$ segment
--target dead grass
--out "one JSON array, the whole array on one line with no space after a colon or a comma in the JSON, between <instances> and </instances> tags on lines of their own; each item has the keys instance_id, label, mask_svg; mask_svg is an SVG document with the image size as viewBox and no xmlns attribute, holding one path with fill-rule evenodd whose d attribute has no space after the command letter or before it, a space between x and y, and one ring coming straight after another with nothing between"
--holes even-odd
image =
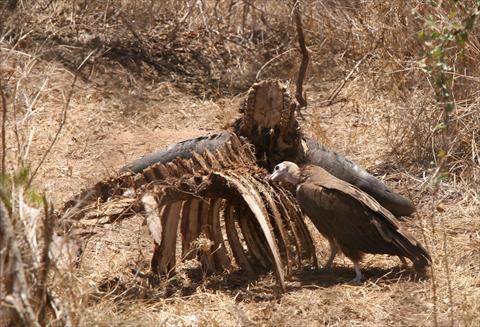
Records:
<instances>
[{"instance_id":1,"label":"dead grass","mask_svg":"<svg viewBox=\"0 0 480 327\"><path fill-rule=\"evenodd\" d=\"M433 189L430 182L438 165L437 153L442 136L435 129L442 116L435 102L432 78L418 67L425 46L416 38L428 15L446 24L452 4L446 0L437 9L418 1L305 1L305 30L312 57L305 87L309 103L305 124L310 134L369 169L398 191L411 197L418 206L415 216L405 222L411 232L426 244L433 257L433 278L415 281L394 257L368 256L364 262L366 281L357 287L346 283L354 273L350 262L339 257L333 274L307 270L287 281L288 292L280 297L272 275L250 277L237 274L204 278L194 264L179 267L180 274L152 285L148 276L151 240L139 217L98 227L97 234L88 241L80 266L56 271L50 282L71 310L75 323L82 326L157 326L309 326L313 325L350 326L480 326L480 179L478 66L479 32L476 26L465 48L454 57L456 110L453 114L448 165L449 177ZM121 5L110 1L80 2L20 2L16 12L4 11L0 3L0 49L0 76L7 98L7 166L11 170L25 164L36 165L55 135L75 68L89 55L74 93L64 129L33 184L45 193L58 207L79 190L115 172L124 163L162 146L224 127L235 116L241 94L251 85L260 66L273 59L262 71L261 77L293 78L299 62L289 8L275 1L257 1L250 7L250 1L207 1L123 1ZM363 56L367 55L329 107L323 102ZM326 242L317 235L315 239L321 263L326 260ZM470 11L473 3L467 1L456 4L460 19Z\"/></svg>"}]
</instances>

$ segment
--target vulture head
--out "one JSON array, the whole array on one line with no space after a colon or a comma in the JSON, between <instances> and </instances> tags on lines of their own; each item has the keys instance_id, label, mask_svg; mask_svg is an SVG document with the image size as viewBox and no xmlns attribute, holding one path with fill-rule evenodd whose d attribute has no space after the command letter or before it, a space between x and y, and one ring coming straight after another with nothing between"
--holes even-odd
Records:
<instances>
[{"instance_id":1,"label":"vulture head","mask_svg":"<svg viewBox=\"0 0 480 327\"><path fill-rule=\"evenodd\" d=\"M273 181L278 181L287 182L294 185L298 184L300 177L300 168L294 162L285 161L276 165L272 174L268 178Z\"/></svg>"}]
</instances>

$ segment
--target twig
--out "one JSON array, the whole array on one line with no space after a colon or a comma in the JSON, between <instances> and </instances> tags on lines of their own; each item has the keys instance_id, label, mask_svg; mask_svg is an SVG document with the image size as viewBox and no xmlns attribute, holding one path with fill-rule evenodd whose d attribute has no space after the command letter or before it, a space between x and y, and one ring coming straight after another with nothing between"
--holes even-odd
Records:
<instances>
[{"instance_id":1,"label":"twig","mask_svg":"<svg viewBox=\"0 0 480 327\"><path fill-rule=\"evenodd\" d=\"M17 107L16 105L17 101L17 97L20 80L18 80L15 85L15 87L13 91L12 102L13 125L14 132L17 145L17 150L19 154L17 159L21 164L22 167L23 165L23 161L21 153L20 136L19 137L17 118Z\"/></svg>"},{"instance_id":2,"label":"twig","mask_svg":"<svg viewBox=\"0 0 480 327\"><path fill-rule=\"evenodd\" d=\"M343 80L341 84L335 88L326 101L327 105L328 105L332 104L335 99L343 88L347 82L351 77L355 71L366 58L371 55L371 51L370 53L365 54L355 65Z\"/></svg>"},{"instance_id":3,"label":"twig","mask_svg":"<svg viewBox=\"0 0 480 327\"><path fill-rule=\"evenodd\" d=\"M448 245L447 228L443 219L442 216L439 220L442 228L442 243L442 247L447 281L448 297L450 309L449 317L451 326L455 325L454 324L453 307L454 304L453 299L453 291L451 283L451 274L449 264ZM440 186L441 176L445 173L448 159L451 156L447 155L443 155L440 159L437 169L435 173L431 178L431 182L433 183L432 198L432 213L433 211L432 227L433 229L437 209L436 211L437 206L440 201L437 200L437 196ZM452 144L447 153L451 153L453 145ZM433 270L433 264L432 266L432 272ZM438 324L437 320L435 323ZM434 280L431 281L434 283Z\"/></svg>"},{"instance_id":4,"label":"twig","mask_svg":"<svg viewBox=\"0 0 480 327\"><path fill-rule=\"evenodd\" d=\"M24 124L33 113L34 111L34 109L42 93L48 82L48 77L46 77L43 82L39 89L37 90L33 99L28 105L27 110L27 112L22 120L22 124Z\"/></svg>"},{"instance_id":5,"label":"twig","mask_svg":"<svg viewBox=\"0 0 480 327\"><path fill-rule=\"evenodd\" d=\"M440 180L445 168L447 161L448 155L441 157L436 170L429 180L432 188L432 195L431 208L432 212L430 221L432 232L432 237L435 237L436 230L435 227L435 222L437 219L436 214L437 210L436 208L438 200L437 199L437 195L440 188ZM431 266L431 281L433 302L433 306L434 326L438 327L438 309L437 305L438 299L436 273L437 273L434 263ZM447 278L449 293L449 297L450 305L452 305L452 293L450 281L450 274L448 266L448 257L446 251L446 234L444 234L444 238L443 247L447 270ZM442 224L443 230L444 233L446 228L444 224Z\"/></svg>"},{"instance_id":6,"label":"twig","mask_svg":"<svg viewBox=\"0 0 480 327\"><path fill-rule=\"evenodd\" d=\"M246 0L242 0L243 3L248 5L253 9L259 12L260 14L260 19L265 26L268 27L269 27L266 19L265 18L265 11L259 8L254 5L253 1L251 2Z\"/></svg>"},{"instance_id":7,"label":"twig","mask_svg":"<svg viewBox=\"0 0 480 327\"><path fill-rule=\"evenodd\" d=\"M14 283L17 287L15 292L12 297L19 313L22 317L27 326L31 326L40 327L35 315L35 312L32 308L29 302L30 297L22 259L15 236L13 225L2 201L0 201L0 239L7 240L8 246L5 248L9 248L12 262L12 272L14 275Z\"/></svg>"},{"instance_id":8,"label":"twig","mask_svg":"<svg viewBox=\"0 0 480 327\"><path fill-rule=\"evenodd\" d=\"M281 53L274 57L269 60L264 64L262 66L259 70L256 75L256 80L258 81L260 78L260 76L264 69L274 61L281 57L282 56L292 51L296 50L296 48L291 48ZM310 49L315 48L320 48L325 44L326 40L325 38L320 44L310 46ZM241 45L234 41L229 39L225 39L227 40L241 46Z\"/></svg>"},{"instance_id":9,"label":"twig","mask_svg":"<svg viewBox=\"0 0 480 327\"><path fill-rule=\"evenodd\" d=\"M445 223L443 218L442 217L441 221L443 232L443 247L442 245L443 251L444 259L446 275L447 282L448 296L449 303L450 309L449 315L451 326L454 326L454 321L453 308L454 310L453 290L451 280L451 274L449 264L448 244L448 240L447 233Z\"/></svg>"},{"instance_id":10,"label":"twig","mask_svg":"<svg viewBox=\"0 0 480 327\"><path fill-rule=\"evenodd\" d=\"M305 39L302 25L300 12L299 7L299 1L294 0L293 11L295 19L298 38L299 45L302 55L302 59L297 78L296 83L296 92L295 96L299 104L299 109L307 106L307 102L303 94L303 84L305 76L309 61L309 57L308 50L305 43Z\"/></svg>"},{"instance_id":11,"label":"twig","mask_svg":"<svg viewBox=\"0 0 480 327\"><path fill-rule=\"evenodd\" d=\"M49 254L50 245L51 245L53 237L53 228L55 224L51 208L44 194L42 200L44 206L43 229L43 244L41 256L40 261L41 265L39 277L39 296L38 301L40 306L38 314L38 320L44 327L46 324L46 312L47 304L50 302L48 298L47 280L49 271L51 266L51 262Z\"/></svg>"},{"instance_id":12,"label":"twig","mask_svg":"<svg viewBox=\"0 0 480 327\"><path fill-rule=\"evenodd\" d=\"M92 55L97 49L93 49L87 56L78 67L75 72L75 75L70 87L70 89L66 101L65 106L63 111L62 120L55 135L53 140L50 144L48 148L45 152L37 166L33 171L28 182L27 186L28 188L31 184L39 169L45 160L47 156L51 151L51 150L57 141L60 134L66 122L67 118L67 113L73 93L78 76L80 71L85 63Z\"/></svg>"},{"instance_id":13,"label":"twig","mask_svg":"<svg viewBox=\"0 0 480 327\"><path fill-rule=\"evenodd\" d=\"M50 152L54 145L57 141L60 134L66 122L68 109L76 82L79 74L75 74L73 81L71 85L69 93L67 97L66 103L63 111L62 120L56 133L53 140L50 144L48 148L43 155L40 161L36 167L33 171L27 184L28 188L31 184L39 169L45 160L47 156Z\"/></svg>"},{"instance_id":14,"label":"twig","mask_svg":"<svg viewBox=\"0 0 480 327\"><path fill-rule=\"evenodd\" d=\"M436 271L434 263L432 263L431 268L431 287L432 291L433 309L433 322L435 327L438 327L438 315L437 300L438 302L437 288ZM430 216L430 222L432 230L432 235L434 238L435 234L435 224L436 210L435 206L436 200L436 193L435 191L432 195L432 206L431 211L432 209L432 214L428 216Z\"/></svg>"},{"instance_id":15,"label":"twig","mask_svg":"<svg viewBox=\"0 0 480 327\"><path fill-rule=\"evenodd\" d=\"M146 44L141 36L135 29L124 13L120 13L119 17L124 24L138 42L139 49L141 53L144 58L143 60L147 63L151 65L158 70L179 70L181 71L180 67L177 67L172 64L165 62L161 64L153 57L147 49ZM175 28L173 31L174 32L178 31Z\"/></svg>"},{"instance_id":16,"label":"twig","mask_svg":"<svg viewBox=\"0 0 480 327\"><path fill-rule=\"evenodd\" d=\"M124 13L121 13L119 16L121 20L137 40L140 44L141 48L140 49L142 53L146 56L147 52L145 49L144 44L144 42L140 35L138 34L133 26L127 18L126 18Z\"/></svg>"},{"instance_id":17,"label":"twig","mask_svg":"<svg viewBox=\"0 0 480 327\"><path fill-rule=\"evenodd\" d=\"M204 9L205 5L203 1L201 0L197 0L196 4L198 8L201 15L204 26L206 31L210 34L212 31L208 23L208 20L205 14L205 10Z\"/></svg>"},{"instance_id":18,"label":"twig","mask_svg":"<svg viewBox=\"0 0 480 327\"><path fill-rule=\"evenodd\" d=\"M55 313L57 319L61 320L63 324L63 326L68 327L72 327L73 325L69 314L65 305L61 302L59 298L55 296L52 292L48 292L47 297L48 302L52 308L52 309Z\"/></svg>"},{"instance_id":19,"label":"twig","mask_svg":"<svg viewBox=\"0 0 480 327\"><path fill-rule=\"evenodd\" d=\"M258 81L260 77L261 74L266 67L274 61L281 57L282 56L294 50L295 50L295 48L291 48L281 53L267 61L259 70L256 75L256 80Z\"/></svg>"},{"instance_id":20,"label":"twig","mask_svg":"<svg viewBox=\"0 0 480 327\"><path fill-rule=\"evenodd\" d=\"M178 25L181 25L185 23L185 22L191 14L192 13L195 6L193 3L191 5L187 3L188 10L186 14L182 17L178 23Z\"/></svg>"},{"instance_id":21,"label":"twig","mask_svg":"<svg viewBox=\"0 0 480 327\"><path fill-rule=\"evenodd\" d=\"M2 101L2 124L1 128L2 138L1 136L2 142L2 148L1 167L1 171L2 177L6 173L5 169L6 149L6 138L5 134L6 130L7 105L5 95L3 89L3 85L2 80L0 75L0 94Z\"/></svg>"}]
</instances>

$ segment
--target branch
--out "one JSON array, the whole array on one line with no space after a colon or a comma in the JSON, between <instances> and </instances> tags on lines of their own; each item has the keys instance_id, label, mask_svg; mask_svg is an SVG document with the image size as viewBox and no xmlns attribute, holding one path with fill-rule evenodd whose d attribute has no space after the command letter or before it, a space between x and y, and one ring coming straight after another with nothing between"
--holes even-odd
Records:
<instances>
[{"instance_id":1,"label":"branch","mask_svg":"<svg viewBox=\"0 0 480 327\"><path fill-rule=\"evenodd\" d=\"M43 155L40 161L36 167L33 171L28 182L27 187L31 187L30 186L39 169L42 165L53 147L56 143L63 128L66 122L67 118L67 113L70 103L73 92L78 76L78 68L75 74L75 76L71 84L70 88L65 105L62 116L62 120L55 135L53 140L50 144L48 148Z\"/></svg>"},{"instance_id":2,"label":"branch","mask_svg":"<svg viewBox=\"0 0 480 327\"><path fill-rule=\"evenodd\" d=\"M24 266L18 245L15 236L13 225L8 213L4 206L2 201L0 201L0 239L6 246L6 248L10 250L8 254L12 263L12 269L8 273L12 273L14 287L12 296L9 297L24 321L29 326L41 327L30 303L30 297L27 280L25 274Z\"/></svg>"},{"instance_id":3,"label":"branch","mask_svg":"<svg viewBox=\"0 0 480 327\"><path fill-rule=\"evenodd\" d=\"M335 99L343 88L347 82L365 59L371 55L371 51L370 53L365 54L354 66L351 70L343 80L340 85L336 87L325 102L327 103L327 106L332 104Z\"/></svg>"},{"instance_id":4,"label":"branch","mask_svg":"<svg viewBox=\"0 0 480 327\"><path fill-rule=\"evenodd\" d=\"M302 59L297 78L296 83L296 92L295 96L299 104L299 109L307 106L307 102L303 95L303 84L305 76L309 61L309 57L308 50L305 43L305 39L302 25L301 16L299 8L299 1L295 1L293 5L293 10L296 26L298 38L299 45L302 55Z\"/></svg>"},{"instance_id":5,"label":"branch","mask_svg":"<svg viewBox=\"0 0 480 327\"><path fill-rule=\"evenodd\" d=\"M75 76L71 84L69 92L66 101L62 116L62 120L56 133L53 140L44 154L37 166L33 171L28 182L27 186L28 188L31 184L39 169L43 163L57 141L60 134L66 122L67 118L67 113L73 93L77 79L81 70L84 66L84 65L88 60L98 49L94 49L87 55L77 68L75 72Z\"/></svg>"},{"instance_id":6,"label":"branch","mask_svg":"<svg viewBox=\"0 0 480 327\"><path fill-rule=\"evenodd\" d=\"M295 50L295 48L291 48L283 52L267 61L259 70L256 75L256 81L258 81L264 69L273 62L282 56L292 51L293 50Z\"/></svg>"},{"instance_id":7,"label":"branch","mask_svg":"<svg viewBox=\"0 0 480 327\"><path fill-rule=\"evenodd\" d=\"M51 267L51 262L49 254L49 250L52 243L55 223L53 214L53 208L49 204L44 194L42 198L44 209L43 225L44 229L43 234L43 246L40 259L41 265L38 281L39 283L38 295L37 300L40 306L38 312L38 320L42 326L46 326L47 324L46 318L47 306L49 302L47 283L49 271Z\"/></svg>"},{"instance_id":8,"label":"branch","mask_svg":"<svg viewBox=\"0 0 480 327\"><path fill-rule=\"evenodd\" d=\"M2 102L2 124L1 128L2 138L1 136L2 142L2 146L1 167L1 174L4 175L6 174L5 168L6 150L6 138L5 133L6 129L7 107L6 98L3 90L3 86L1 76L0 77L0 95Z\"/></svg>"}]
</instances>

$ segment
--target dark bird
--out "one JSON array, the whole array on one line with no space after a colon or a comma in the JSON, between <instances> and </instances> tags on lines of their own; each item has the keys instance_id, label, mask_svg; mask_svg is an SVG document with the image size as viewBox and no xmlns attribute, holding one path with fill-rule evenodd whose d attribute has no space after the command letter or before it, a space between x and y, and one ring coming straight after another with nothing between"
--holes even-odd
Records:
<instances>
[{"instance_id":1,"label":"dark bird","mask_svg":"<svg viewBox=\"0 0 480 327\"><path fill-rule=\"evenodd\" d=\"M431 257L421 244L401 228L398 221L393 214L383 207L373 198L356 187L335 177L319 166L308 165L301 169L294 163L285 161L275 166L274 171L269 177L270 180L287 182L296 186L296 198L300 207L311 220L322 235L329 240L331 253L326 265L326 269L330 268L339 249L354 263L356 276L351 282L360 282L362 278L360 267L360 262L365 253L394 255L399 256L403 263L407 263L403 257L409 258L418 272L423 273L426 266L431 265Z\"/></svg>"}]
</instances>

